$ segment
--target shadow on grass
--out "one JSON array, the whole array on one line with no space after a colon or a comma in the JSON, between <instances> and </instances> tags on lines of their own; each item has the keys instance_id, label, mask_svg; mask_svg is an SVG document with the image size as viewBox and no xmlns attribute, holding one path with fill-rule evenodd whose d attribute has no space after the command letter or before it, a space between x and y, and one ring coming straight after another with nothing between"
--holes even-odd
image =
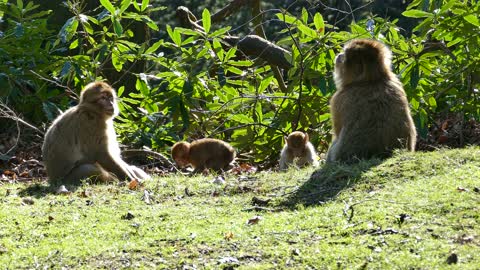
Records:
<instances>
[{"instance_id":1,"label":"shadow on grass","mask_svg":"<svg viewBox=\"0 0 480 270\"><path fill-rule=\"evenodd\" d=\"M371 159L369 160L362 160L354 164L326 164L320 169L314 172L309 179L288 196L284 199L283 205L290 208L300 204L307 206L323 204L325 202L333 199L344 189L354 186L360 179L363 173L381 164L385 160L377 159Z\"/></svg>"},{"instance_id":2,"label":"shadow on grass","mask_svg":"<svg viewBox=\"0 0 480 270\"><path fill-rule=\"evenodd\" d=\"M24 197L30 197L41 198L52 194L56 195L61 194L67 194L75 191L85 185L90 185L95 184L87 180L82 180L84 181L72 183L71 182L61 183L55 183L52 185L46 182L38 183L34 183L30 185L24 189L19 192L19 196ZM61 188L62 184L65 187Z\"/></svg>"},{"instance_id":3,"label":"shadow on grass","mask_svg":"<svg viewBox=\"0 0 480 270\"><path fill-rule=\"evenodd\" d=\"M41 198L46 196L50 194L54 194L55 190L47 183L34 183L17 193L22 197L30 197Z\"/></svg>"}]
</instances>

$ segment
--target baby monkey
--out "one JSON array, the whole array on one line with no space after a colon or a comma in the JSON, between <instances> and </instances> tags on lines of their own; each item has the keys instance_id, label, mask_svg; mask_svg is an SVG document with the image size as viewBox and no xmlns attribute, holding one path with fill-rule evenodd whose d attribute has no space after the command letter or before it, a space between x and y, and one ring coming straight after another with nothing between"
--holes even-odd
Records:
<instances>
[{"instance_id":1,"label":"baby monkey","mask_svg":"<svg viewBox=\"0 0 480 270\"><path fill-rule=\"evenodd\" d=\"M291 133L288 137L285 137L285 145L281 151L280 160L280 170L287 170L289 165L295 164L298 166L302 167L307 165L311 165L315 167L319 165L318 158L313 145L309 141L309 135L300 131L296 131Z\"/></svg>"},{"instance_id":2,"label":"baby monkey","mask_svg":"<svg viewBox=\"0 0 480 270\"><path fill-rule=\"evenodd\" d=\"M183 168L190 164L194 169L195 173L203 172L206 169L212 169L217 172L230 169L232 167L231 164L236 157L236 153L233 147L229 144L221 140L208 138L196 140L190 143L186 142L178 142L174 144L171 151L172 157L179 167Z\"/></svg>"}]
</instances>

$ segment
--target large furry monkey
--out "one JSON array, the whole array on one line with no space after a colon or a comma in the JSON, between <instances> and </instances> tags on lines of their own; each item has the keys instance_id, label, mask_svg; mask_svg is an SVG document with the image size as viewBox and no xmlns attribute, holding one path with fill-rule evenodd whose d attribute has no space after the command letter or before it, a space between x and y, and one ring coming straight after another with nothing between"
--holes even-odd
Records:
<instances>
[{"instance_id":1,"label":"large furry monkey","mask_svg":"<svg viewBox=\"0 0 480 270\"><path fill-rule=\"evenodd\" d=\"M346 162L351 162L358 159L375 157L385 157L390 155L393 149L402 148L414 151L416 142L416 130L410 112L407 99L401 83L391 69L391 52L386 46L377 41L365 39L358 39L351 41L345 45L344 52L337 55L335 62L335 82L337 89L330 102L331 115L333 123L334 140L327 154L327 162L341 161Z\"/></svg>"},{"instance_id":2,"label":"large furry monkey","mask_svg":"<svg viewBox=\"0 0 480 270\"><path fill-rule=\"evenodd\" d=\"M288 169L288 166L295 164L300 167L308 165L311 165L315 167L319 165L318 158L314 146L310 143L308 134L300 131L297 131L290 133L288 137L285 137L285 144L281 152L280 157L279 166L280 164L280 170L284 170Z\"/></svg>"},{"instance_id":3,"label":"large furry monkey","mask_svg":"<svg viewBox=\"0 0 480 270\"><path fill-rule=\"evenodd\" d=\"M106 182L116 179L142 180L149 177L144 171L134 166L130 166L121 159L120 152L113 124L113 119L118 113L118 108L116 102L116 92L105 82L94 82L87 85L81 93L79 105L71 108L56 118L47 131L42 148L43 158L50 184L79 184L81 179L90 178L97 181Z\"/></svg>"}]
</instances>

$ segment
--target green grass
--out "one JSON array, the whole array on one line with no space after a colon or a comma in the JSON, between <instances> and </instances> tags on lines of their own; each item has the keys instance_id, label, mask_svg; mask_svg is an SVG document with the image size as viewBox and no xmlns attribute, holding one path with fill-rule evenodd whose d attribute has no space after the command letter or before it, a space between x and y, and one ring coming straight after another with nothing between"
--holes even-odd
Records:
<instances>
[{"instance_id":1,"label":"green grass","mask_svg":"<svg viewBox=\"0 0 480 270\"><path fill-rule=\"evenodd\" d=\"M311 168L290 170L284 173L264 172L245 177L226 175L226 185L213 184L213 176L188 177L181 175L158 177L146 183L142 190L132 192L124 185L83 185L70 195L55 195L42 183L26 185L21 183L0 185L0 265L6 269L39 268L137 268L280 269L284 268L307 269L480 269L480 148L474 147L460 150L443 150L427 153L398 153L392 158L384 161L372 160L349 166L323 166L316 172ZM252 204L253 197L269 202L259 206ZM248 225L247 221L257 216L261 217L257 224ZM446 259L457 254L458 262L449 264ZM145 189L150 195L150 205L143 198ZM27 197L33 199L33 204L28 204Z\"/></svg>"}]
</instances>

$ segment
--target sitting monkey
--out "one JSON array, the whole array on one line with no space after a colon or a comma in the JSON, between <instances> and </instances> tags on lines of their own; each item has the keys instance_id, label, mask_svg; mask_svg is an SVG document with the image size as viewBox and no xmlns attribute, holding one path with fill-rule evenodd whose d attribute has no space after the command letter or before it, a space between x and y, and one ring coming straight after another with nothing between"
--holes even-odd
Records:
<instances>
[{"instance_id":1,"label":"sitting monkey","mask_svg":"<svg viewBox=\"0 0 480 270\"><path fill-rule=\"evenodd\" d=\"M284 170L288 169L288 166L295 164L300 167L308 165L311 165L315 167L319 165L318 158L313 145L309 142L309 138L308 134L299 131L291 132L288 137L285 137L285 144L281 152L280 157L280 170Z\"/></svg>"}]
</instances>

